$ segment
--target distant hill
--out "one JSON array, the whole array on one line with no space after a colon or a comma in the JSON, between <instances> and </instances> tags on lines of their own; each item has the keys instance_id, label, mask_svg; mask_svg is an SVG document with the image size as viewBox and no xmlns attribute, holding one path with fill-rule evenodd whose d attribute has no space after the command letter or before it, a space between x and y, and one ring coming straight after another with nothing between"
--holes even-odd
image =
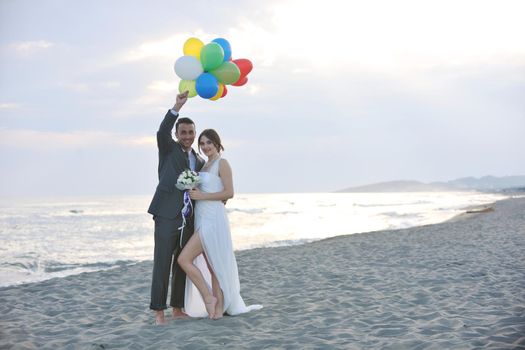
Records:
<instances>
[{"instance_id":1,"label":"distant hill","mask_svg":"<svg viewBox=\"0 0 525 350\"><path fill-rule=\"evenodd\" d=\"M525 191L525 176L509 176L503 177L485 176L480 178L470 177L462 178L445 182L441 182L425 183L417 181L393 181L371 184L362 186L352 187L336 191L337 192L428 192L459 191L489 191L493 192L506 191Z\"/></svg>"},{"instance_id":2,"label":"distant hill","mask_svg":"<svg viewBox=\"0 0 525 350\"><path fill-rule=\"evenodd\" d=\"M355 187L352 187L337 191L338 192L412 192L455 191L456 189L443 183L428 184L417 181L391 181L389 182L375 183L373 184Z\"/></svg>"},{"instance_id":3,"label":"distant hill","mask_svg":"<svg viewBox=\"0 0 525 350\"><path fill-rule=\"evenodd\" d=\"M486 176L479 178L471 177L467 177L454 180L448 182L448 184L459 189L470 189L481 190L498 191L506 189L519 188L525 187L525 176L509 176L503 177Z\"/></svg>"}]
</instances>

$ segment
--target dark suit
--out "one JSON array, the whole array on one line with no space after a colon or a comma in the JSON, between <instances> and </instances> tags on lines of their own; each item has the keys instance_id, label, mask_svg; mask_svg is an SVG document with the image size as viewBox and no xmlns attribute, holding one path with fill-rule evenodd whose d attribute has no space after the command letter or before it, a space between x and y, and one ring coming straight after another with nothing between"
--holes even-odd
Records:
<instances>
[{"instance_id":1,"label":"dark suit","mask_svg":"<svg viewBox=\"0 0 525 350\"><path fill-rule=\"evenodd\" d=\"M183 191L176 188L177 177L185 170L190 168L187 153L183 151L182 146L171 137L177 116L168 111L157 132L157 141L159 153L159 163L158 170L159 182L147 213L153 214L155 223L155 241L153 275L152 280L150 308L154 310L163 310L167 308L166 304L170 271L173 270L170 306L180 308L184 306L185 274L177 263L177 258L186 242L193 233L193 217L187 219L183 235L182 248L179 243L182 221L181 210L183 206ZM204 164L204 160L193 150L191 150L196 159L195 170L199 171Z\"/></svg>"}]
</instances>

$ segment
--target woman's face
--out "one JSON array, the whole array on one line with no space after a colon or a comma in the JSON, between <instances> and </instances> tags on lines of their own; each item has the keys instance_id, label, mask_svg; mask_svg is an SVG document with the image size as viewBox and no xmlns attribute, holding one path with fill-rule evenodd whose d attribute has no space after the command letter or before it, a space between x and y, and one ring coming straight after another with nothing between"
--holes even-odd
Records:
<instances>
[{"instance_id":1,"label":"woman's face","mask_svg":"<svg viewBox=\"0 0 525 350\"><path fill-rule=\"evenodd\" d=\"M199 147L206 157L211 158L218 154L218 150L210 139L203 135L200 139L199 142Z\"/></svg>"}]
</instances>

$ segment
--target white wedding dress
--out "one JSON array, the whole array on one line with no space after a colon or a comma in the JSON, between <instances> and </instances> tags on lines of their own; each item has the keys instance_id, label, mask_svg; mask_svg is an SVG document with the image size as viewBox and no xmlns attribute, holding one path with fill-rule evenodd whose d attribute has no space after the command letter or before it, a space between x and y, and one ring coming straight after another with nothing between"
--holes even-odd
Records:
<instances>
[{"instance_id":1,"label":"white wedding dress","mask_svg":"<svg viewBox=\"0 0 525 350\"><path fill-rule=\"evenodd\" d=\"M198 200L195 206L195 234L199 234L206 257L218 280L224 296L224 312L230 315L235 315L262 308L262 305L254 305L246 306L240 294L240 287L237 264L233 249L229 224L225 207L221 200ZM192 317L204 317L208 316L202 296L190 279L186 276L185 299L185 312ZM199 187L202 192L212 193L222 191L224 187L218 173L220 160L219 156L210 166L207 172L199 172L200 181ZM194 261L194 265L199 268L211 291L211 276L204 257L201 253Z\"/></svg>"}]
</instances>

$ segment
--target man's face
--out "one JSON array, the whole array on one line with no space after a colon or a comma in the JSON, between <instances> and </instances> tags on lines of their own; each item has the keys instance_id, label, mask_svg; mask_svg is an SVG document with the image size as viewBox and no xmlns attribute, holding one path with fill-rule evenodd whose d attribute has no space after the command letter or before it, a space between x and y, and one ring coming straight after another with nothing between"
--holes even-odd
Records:
<instances>
[{"instance_id":1,"label":"man's face","mask_svg":"<svg viewBox=\"0 0 525 350\"><path fill-rule=\"evenodd\" d=\"M187 150L191 147L194 141L195 137L195 128L194 124L192 124L182 123L178 125L178 128L175 134L176 137L180 144Z\"/></svg>"}]
</instances>

